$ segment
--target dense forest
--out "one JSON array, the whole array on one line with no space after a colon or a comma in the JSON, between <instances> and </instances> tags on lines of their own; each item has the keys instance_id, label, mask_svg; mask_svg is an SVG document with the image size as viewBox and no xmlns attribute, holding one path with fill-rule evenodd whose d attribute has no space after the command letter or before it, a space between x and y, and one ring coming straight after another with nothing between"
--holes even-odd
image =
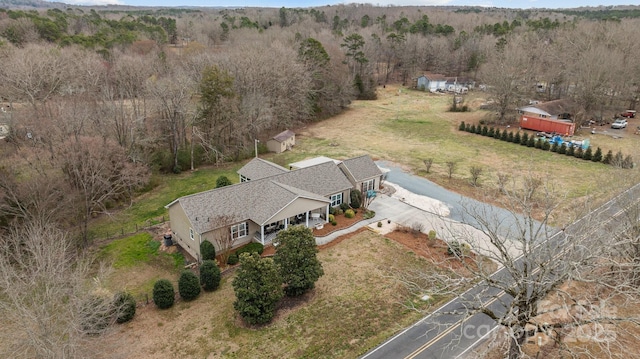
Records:
<instances>
[{"instance_id":1,"label":"dense forest","mask_svg":"<svg viewBox=\"0 0 640 359\"><path fill-rule=\"evenodd\" d=\"M377 7L366 5L342 5L317 8L163 9L65 7L59 4L49 9L27 8L0 9L2 122L9 132L3 150L1 213L4 225L29 219L76 228L86 244L88 220L144 188L152 171L178 172L201 165L240 159L252 154L254 139L265 139L282 130L341 113L352 100L376 98L376 87L393 82L412 88L416 77L426 71L467 78L484 87L494 104L494 121L513 121L516 107L532 99L545 100L572 98L580 107L575 121L586 121L638 105L640 64L636 56L640 34L638 7L550 11L485 8Z\"/></svg>"}]
</instances>

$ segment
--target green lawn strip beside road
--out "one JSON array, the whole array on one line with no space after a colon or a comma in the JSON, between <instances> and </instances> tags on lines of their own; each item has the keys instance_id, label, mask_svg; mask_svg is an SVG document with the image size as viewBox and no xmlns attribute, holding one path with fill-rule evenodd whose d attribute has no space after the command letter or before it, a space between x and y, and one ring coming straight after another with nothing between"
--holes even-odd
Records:
<instances>
[{"instance_id":1,"label":"green lawn strip beside road","mask_svg":"<svg viewBox=\"0 0 640 359\"><path fill-rule=\"evenodd\" d=\"M136 228L145 227L159 222L163 215L167 220L167 210L163 207L179 197L215 188L217 178L222 175L227 176L234 183L238 182L238 176L236 172L245 162L219 167L211 167L201 168L194 171L186 171L178 175L172 174L153 174L151 181L153 188L135 198L132 205L116 211L113 215L103 215L90 223L90 238L104 238L136 232Z\"/></svg>"}]
</instances>

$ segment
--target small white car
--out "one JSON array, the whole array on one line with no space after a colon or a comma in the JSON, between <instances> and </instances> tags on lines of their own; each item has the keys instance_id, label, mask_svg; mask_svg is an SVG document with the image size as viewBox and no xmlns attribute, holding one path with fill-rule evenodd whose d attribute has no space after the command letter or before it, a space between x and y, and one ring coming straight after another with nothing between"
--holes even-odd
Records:
<instances>
[{"instance_id":1,"label":"small white car","mask_svg":"<svg viewBox=\"0 0 640 359\"><path fill-rule=\"evenodd\" d=\"M614 129L619 129L626 128L627 126L627 120L622 118L618 118L611 124L611 128Z\"/></svg>"}]
</instances>

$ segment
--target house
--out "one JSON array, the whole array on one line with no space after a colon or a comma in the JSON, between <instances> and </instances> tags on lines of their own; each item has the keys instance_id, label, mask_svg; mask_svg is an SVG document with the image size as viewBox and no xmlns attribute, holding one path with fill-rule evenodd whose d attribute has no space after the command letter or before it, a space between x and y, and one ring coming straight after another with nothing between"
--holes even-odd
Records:
<instances>
[{"instance_id":1,"label":"house","mask_svg":"<svg viewBox=\"0 0 640 359\"><path fill-rule=\"evenodd\" d=\"M445 87L446 91L450 92L461 93L466 93L475 86L475 81L469 78L461 77L448 77L446 83Z\"/></svg>"},{"instance_id":2,"label":"house","mask_svg":"<svg viewBox=\"0 0 640 359\"><path fill-rule=\"evenodd\" d=\"M272 241L278 231L291 225L300 224L309 227L328 222L329 208L350 202L350 194L353 189L363 189L370 195L379 189L382 172L368 155L342 161L326 161L290 171L282 167L259 158L254 158L238 171L242 182L236 184L178 198L166 206L169 212L171 228L174 240L195 258L200 259L200 243L206 240L212 242L218 252L228 247L223 242L230 243L233 248L254 241L266 244Z\"/></svg>"},{"instance_id":3,"label":"house","mask_svg":"<svg viewBox=\"0 0 640 359\"><path fill-rule=\"evenodd\" d=\"M267 141L267 147L271 152L280 153L291 149L295 144L295 133L289 130L285 130Z\"/></svg>"},{"instance_id":4,"label":"house","mask_svg":"<svg viewBox=\"0 0 640 359\"><path fill-rule=\"evenodd\" d=\"M425 73L417 78L417 83L416 87L421 90L433 92L440 90L445 91L447 79L444 75L438 74L429 73Z\"/></svg>"},{"instance_id":5,"label":"house","mask_svg":"<svg viewBox=\"0 0 640 359\"><path fill-rule=\"evenodd\" d=\"M533 103L527 106L522 107L517 109L520 115L557 120L572 120L578 109L578 105L574 102L568 99L560 99L539 103Z\"/></svg>"}]
</instances>

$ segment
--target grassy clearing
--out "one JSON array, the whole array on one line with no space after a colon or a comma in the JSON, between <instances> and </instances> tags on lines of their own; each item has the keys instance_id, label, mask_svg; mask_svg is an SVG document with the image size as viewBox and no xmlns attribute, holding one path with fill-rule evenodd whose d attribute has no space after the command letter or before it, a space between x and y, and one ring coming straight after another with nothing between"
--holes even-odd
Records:
<instances>
[{"instance_id":1,"label":"grassy clearing","mask_svg":"<svg viewBox=\"0 0 640 359\"><path fill-rule=\"evenodd\" d=\"M163 207L179 197L215 188L217 178L223 175L227 176L234 183L238 182L238 176L236 172L244 163L239 164L232 164L221 167L205 167L192 172L186 171L178 175L169 174L163 175L154 175L151 181L153 189L135 198L133 202L129 207L120 209L111 216L103 216L92 222L90 226L90 234L92 238L102 238L135 232L138 228L144 228L159 222L163 216L167 219L167 210Z\"/></svg>"},{"instance_id":2,"label":"grassy clearing","mask_svg":"<svg viewBox=\"0 0 640 359\"><path fill-rule=\"evenodd\" d=\"M176 306L166 311L157 310L153 305L143 308L132 322L121 327L113 340L131 347L132 352L126 355L131 358L164 358L169 356L243 358L355 358L421 316L420 312L408 309L409 304L426 310L442 303L449 298L439 298L437 302L424 303L408 292L394 276L398 273L411 270L420 270L425 274L438 269L398 244L368 230L318 253L326 274L318 281L314 291L302 305L289 305L281 308L272 324L259 328L245 328L235 314L232 303L235 299L231 285L233 276L224 278L219 291L204 294L190 303L178 302Z\"/></svg>"},{"instance_id":3,"label":"grassy clearing","mask_svg":"<svg viewBox=\"0 0 640 359\"><path fill-rule=\"evenodd\" d=\"M639 170L621 170L605 165L518 145L464 132L458 131L459 122L477 123L489 114L485 111L476 109L482 101L483 92L468 94L467 102L474 111L463 113L447 113L452 98L447 95L431 94L388 86L378 90L379 99L371 102L357 101L344 113L327 120L299 129L299 140L293 152L303 153L308 157L315 155L334 156L339 159L366 153L376 158L392 161L445 187L479 198L489 188L496 187L498 173L517 177L526 174L552 180L558 192L567 199L567 204L588 195L603 200L639 179ZM597 128L597 133L592 135L588 129L579 131L575 138L589 139L593 148L601 147L605 154L610 149L614 154L618 151L640 160L639 136L633 134L633 129L640 124L640 119L634 119L626 130L613 130L607 127ZM479 166L484 170L480 178L481 188L474 188L470 183L470 166ZM446 162L456 162L453 181L449 181ZM433 158L434 163L428 175L424 169L423 159ZM611 185L612 179L616 179L616 185Z\"/></svg>"}]
</instances>

